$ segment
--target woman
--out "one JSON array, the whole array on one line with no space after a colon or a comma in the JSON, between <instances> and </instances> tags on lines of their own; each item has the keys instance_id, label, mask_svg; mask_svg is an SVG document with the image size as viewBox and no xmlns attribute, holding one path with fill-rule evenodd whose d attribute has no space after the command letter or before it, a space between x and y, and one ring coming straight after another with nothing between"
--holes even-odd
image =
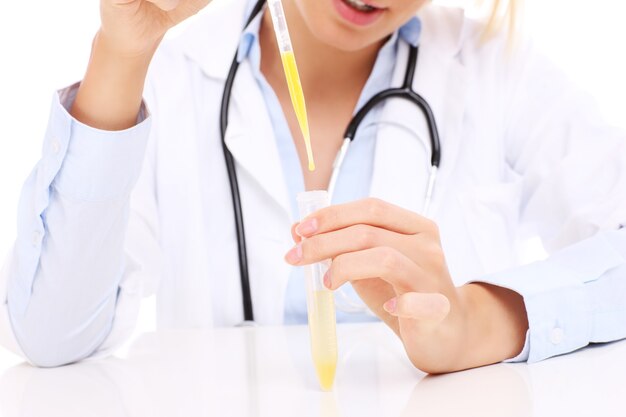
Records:
<instances>
[{"instance_id":1,"label":"woman","mask_svg":"<svg viewBox=\"0 0 626 417\"><path fill-rule=\"evenodd\" d=\"M245 0L216 1L184 36L160 46L165 31L205 7L208 0L101 0L102 25L95 38L89 66L81 83L61 91L53 106L42 159L25 186L21 201L18 240L3 274L7 289L2 318L6 344L41 366L56 366L109 351L131 332L141 296L157 291L157 315L160 328L231 326L243 321L233 210L219 132L220 104L227 74L235 51L241 66L233 87L225 144L235 160L243 206L255 322L265 325L305 320L304 290L296 266L333 258L325 283L333 290L350 283L359 298L400 337L413 364L426 372L449 372L507 360L534 361L573 351L588 344L626 337L626 233L620 229L626 218L626 144L623 134L604 127L556 72L524 46L510 52L504 34L484 41L484 27L456 10L438 8L424 1L283 0L308 106L317 171L306 170L305 151L290 102L268 12L257 15L241 34L253 4ZM428 218L420 214L430 167L429 131L419 110L395 99L377 108L363 122L339 176L333 205L296 224L295 195L298 191L326 188L345 128L355 110L376 92L402 82L410 44L421 46L413 87L431 104L441 135L442 157L440 171ZM552 254L547 260L519 267L516 242L527 232L539 234ZM366 320L368 315L344 313L339 321Z\"/></svg>"}]
</instances>

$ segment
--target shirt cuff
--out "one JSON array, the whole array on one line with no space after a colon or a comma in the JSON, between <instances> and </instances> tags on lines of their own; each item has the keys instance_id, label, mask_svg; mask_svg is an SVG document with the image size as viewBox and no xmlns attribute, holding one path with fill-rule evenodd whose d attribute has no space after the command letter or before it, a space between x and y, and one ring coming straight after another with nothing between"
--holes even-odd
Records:
<instances>
[{"instance_id":1,"label":"shirt cuff","mask_svg":"<svg viewBox=\"0 0 626 417\"><path fill-rule=\"evenodd\" d=\"M151 120L147 109L143 101L138 117L137 124L129 129L118 131L106 131L90 127L73 118L68 111L74 102L79 85L78 83L57 92L53 100L50 121L44 142L42 162L45 176L54 178L52 186L65 197L82 201L105 201L122 197L130 193L139 175L150 130Z\"/></svg>"},{"instance_id":2,"label":"shirt cuff","mask_svg":"<svg viewBox=\"0 0 626 417\"><path fill-rule=\"evenodd\" d=\"M599 233L591 238L579 242L553 254L547 259L510 270L485 276L473 281L495 285L515 291L523 297L528 317L529 328L524 348L520 354L508 361L521 361L536 362L554 356L571 352L587 345L592 340L593 326L593 315L588 284L596 280L609 271L625 263L624 256L613 243L613 234L622 232L614 231Z\"/></svg>"}]
</instances>

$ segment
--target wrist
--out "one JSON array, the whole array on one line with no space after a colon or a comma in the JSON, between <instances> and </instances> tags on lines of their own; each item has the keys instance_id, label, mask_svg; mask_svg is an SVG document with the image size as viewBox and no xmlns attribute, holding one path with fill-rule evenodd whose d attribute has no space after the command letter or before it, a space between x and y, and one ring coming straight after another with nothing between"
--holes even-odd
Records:
<instances>
[{"instance_id":1,"label":"wrist","mask_svg":"<svg viewBox=\"0 0 626 417\"><path fill-rule=\"evenodd\" d=\"M473 362L473 366L480 366L498 362L514 357L522 350L528 325L527 317L523 299L518 293L505 288L483 283L471 283L458 288L463 297L466 311L468 335L467 345L470 356L469 360Z\"/></svg>"},{"instance_id":2,"label":"wrist","mask_svg":"<svg viewBox=\"0 0 626 417\"><path fill-rule=\"evenodd\" d=\"M119 47L118 43L109 38L101 28L95 35L92 45L92 49L87 70L87 75L90 72L98 73L107 71L111 76L123 79L144 79L149 67L150 63L159 44L160 40L151 46L141 50L135 50Z\"/></svg>"},{"instance_id":3,"label":"wrist","mask_svg":"<svg viewBox=\"0 0 626 417\"><path fill-rule=\"evenodd\" d=\"M117 48L99 31L94 40L88 68L79 88L76 99L71 108L71 114L81 122L95 128L106 130L122 130L132 127L136 122L141 103L145 79L154 51L147 52L142 54L127 54Z\"/></svg>"},{"instance_id":4,"label":"wrist","mask_svg":"<svg viewBox=\"0 0 626 417\"><path fill-rule=\"evenodd\" d=\"M140 44L135 44L127 39L119 39L114 35L110 34L104 27L101 27L96 34L92 46L92 58L94 52L122 62L135 63L138 65L149 65L154 53L163 39L164 35L156 37L152 40L147 41Z\"/></svg>"}]
</instances>

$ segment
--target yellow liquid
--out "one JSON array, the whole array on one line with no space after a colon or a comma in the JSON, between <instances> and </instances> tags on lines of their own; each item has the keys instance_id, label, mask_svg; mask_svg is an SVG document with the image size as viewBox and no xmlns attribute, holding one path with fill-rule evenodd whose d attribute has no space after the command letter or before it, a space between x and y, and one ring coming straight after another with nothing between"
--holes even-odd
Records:
<instances>
[{"instance_id":1,"label":"yellow liquid","mask_svg":"<svg viewBox=\"0 0 626 417\"><path fill-rule=\"evenodd\" d=\"M310 142L310 135L308 121L304 96L296 64L294 52L286 52L281 54L282 61L290 95L292 103L305 143L308 161L308 167L309 171L315 171L315 165Z\"/></svg>"},{"instance_id":2,"label":"yellow liquid","mask_svg":"<svg viewBox=\"0 0 626 417\"><path fill-rule=\"evenodd\" d=\"M315 291L309 307L308 315L313 361L321 388L327 391L331 389L334 381L337 362L337 355L336 320L333 293L330 291Z\"/></svg>"}]
</instances>

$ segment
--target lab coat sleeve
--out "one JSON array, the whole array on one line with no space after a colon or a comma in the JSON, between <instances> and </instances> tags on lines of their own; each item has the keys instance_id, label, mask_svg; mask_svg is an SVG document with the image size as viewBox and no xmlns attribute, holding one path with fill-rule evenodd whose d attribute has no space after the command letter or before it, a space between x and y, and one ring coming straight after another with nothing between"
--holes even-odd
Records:
<instances>
[{"instance_id":1,"label":"lab coat sleeve","mask_svg":"<svg viewBox=\"0 0 626 417\"><path fill-rule=\"evenodd\" d=\"M127 278L138 267L127 247L126 236L137 232L127 228L131 211L130 193L139 177L149 135L151 121L143 105L135 127L123 131L111 132L94 129L74 120L67 110L74 99L77 89L75 85L55 94L43 146L42 157L23 186L19 205L17 239L0 275L0 342L38 366L56 366L80 360L111 348L130 332L138 303L136 281Z\"/></svg>"},{"instance_id":2,"label":"lab coat sleeve","mask_svg":"<svg viewBox=\"0 0 626 417\"><path fill-rule=\"evenodd\" d=\"M522 203L519 208L520 223L540 236L549 254L547 259L518 268L481 277L480 281L512 289L523 296L529 323L526 346L520 355L512 360L533 362L574 351L591 343L615 341L626 337L626 192L626 135L621 131L610 127L600 118L591 98L576 90L555 67L539 55L528 53L514 65L519 71L513 71L505 94L512 105L509 109L505 133L508 164L520 179L522 187Z\"/></svg>"}]
</instances>

